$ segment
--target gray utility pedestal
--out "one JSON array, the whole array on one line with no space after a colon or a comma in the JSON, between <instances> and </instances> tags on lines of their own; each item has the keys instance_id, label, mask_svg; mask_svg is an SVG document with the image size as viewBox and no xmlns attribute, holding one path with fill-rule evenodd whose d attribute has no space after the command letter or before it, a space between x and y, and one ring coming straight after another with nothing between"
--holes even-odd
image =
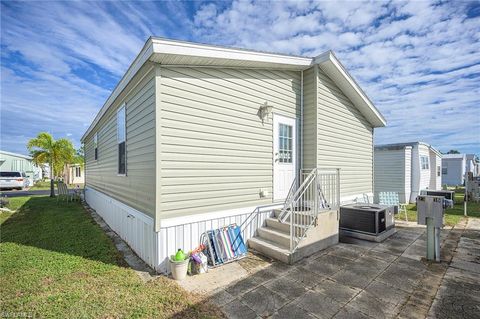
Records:
<instances>
[{"instance_id":1,"label":"gray utility pedestal","mask_svg":"<svg viewBox=\"0 0 480 319\"><path fill-rule=\"evenodd\" d=\"M427 225L427 260L433 260L440 261L440 229L443 228L443 219L445 210L444 207L444 197L442 196L419 195L417 198L417 223L420 225Z\"/></svg>"}]
</instances>

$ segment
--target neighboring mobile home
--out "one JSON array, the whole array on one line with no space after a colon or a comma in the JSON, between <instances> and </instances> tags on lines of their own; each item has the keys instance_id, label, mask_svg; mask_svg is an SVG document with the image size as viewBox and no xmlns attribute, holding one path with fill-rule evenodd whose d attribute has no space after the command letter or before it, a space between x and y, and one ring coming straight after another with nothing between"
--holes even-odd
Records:
<instances>
[{"instance_id":1,"label":"neighboring mobile home","mask_svg":"<svg viewBox=\"0 0 480 319\"><path fill-rule=\"evenodd\" d=\"M82 165L78 164L66 164L64 168L63 179L66 184L77 184L77 185L86 183L85 182L85 175L84 168Z\"/></svg>"},{"instance_id":2,"label":"neighboring mobile home","mask_svg":"<svg viewBox=\"0 0 480 319\"><path fill-rule=\"evenodd\" d=\"M341 201L348 201L365 193L373 194L373 128L385 126L385 120L331 51L314 58L276 54L154 38L150 38L104 105L82 138L86 153L86 200L106 221L149 265L162 272L167 270L167 258L179 248L187 250L197 247L201 232L233 223L248 222L253 237L258 227L270 227L264 223L275 206L283 207L287 197L290 202L297 188L306 187L299 171L308 169L311 175L314 167L327 170L340 169L340 181L336 180L338 171L322 181L331 209L339 205L333 198L341 195ZM338 218L336 210L323 214L324 221L317 235L326 240L321 247L338 242ZM258 239L256 244L270 249L275 239L288 241L280 222L277 229L269 228L262 233L274 236L266 240ZM253 211L258 215L255 223L250 223L248 218Z\"/></svg>"},{"instance_id":3,"label":"neighboring mobile home","mask_svg":"<svg viewBox=\"0 0 480 319\"><path fill-rule=\"evenodd\" d=\"M375 146L374 155L374 186L375 197L380 192L398 192L401 203L415 202L417 196L422 189L440 190L442 183L441 169L442 161L442 154L430 145L422 142L412 142L410 143L403 143L380 145Z\"/></svg>"},{"instance_id":4,"label":"neighboring mobile home","mask_svg":"<svg viewBox=\"0 0 480 319\"><path fill-rule=\"evenodd\" d=\"M29 180L29 186L33 186L38 180L42 179L42 169L33 163L31 157L25 155L9 152L4 151L0 151L0 171L14 171L25 172Z\"/></svg>"},{"instance_id":5,"label":"neighboring mobile home","mask_svg":"<svg viewBox=\"0 0 480 319\"><path fill-rule=\"evenodd\" d=\"M471 172L473 175L475 177L480 175L480 160L476 154L466 154L466 172Z\"/></svg>"},{"instance_id":6,"label":"neighboring mobile home","mask_svg":"<svg viewBox=\"0 0 480 319\"><path fill-rule=\"evenodd\" d=\"M442 160L442 173L443 183L451 186L464 185L466 172L472 172L474 176L478 176L478 159L475 154L444 154Z\"/></svg>"}]
</instances>

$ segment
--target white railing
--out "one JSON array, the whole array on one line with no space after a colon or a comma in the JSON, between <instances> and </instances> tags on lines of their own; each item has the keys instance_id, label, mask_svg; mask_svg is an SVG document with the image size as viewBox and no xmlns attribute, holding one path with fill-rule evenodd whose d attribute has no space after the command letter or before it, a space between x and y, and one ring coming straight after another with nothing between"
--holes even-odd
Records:
<instances>
[{"instance_id":1,"label":"white railing","mask_svg":"<svg viewBox=\"0 0 480 319\"><path fill-rule=\"evenodd\" d=\"M290 228L290 252L293 253L306 235L309 228L313 226L320 212L339 208L340 198L340 169L324 170L316 168L310 170L301 170L299 176L299 181L300 186L294 190L291 189L280 214L278 218L280 222L286 223L289 218Z\"/></svg>"},{"instance_id":2,"label":"white railing","mask_svg":"<svg viewBox=\"0 0 480 319\"><path fill-rule=\"evenodd\" d=\"M266 212L270 213L273 209L279 206L279 203L272 203L258 206L250 213L246 217L243 221L239 226L243 239L247 240L249 237L247 233L248 231L254 235L257 229L263 226L264 220L265 219L259 218L260 215ZM251 228L253 224L253 229ZM249 236L253 237L252 235Z\"/></svg>"}]
</instances>

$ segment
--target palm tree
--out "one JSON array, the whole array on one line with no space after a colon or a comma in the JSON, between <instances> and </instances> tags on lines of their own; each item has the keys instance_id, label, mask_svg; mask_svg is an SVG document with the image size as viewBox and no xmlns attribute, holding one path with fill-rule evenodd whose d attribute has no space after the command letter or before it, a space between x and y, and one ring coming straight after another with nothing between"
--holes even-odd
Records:
<instances>
[{"instance_id":1,"label":"palm tree","mask_svg":"<svg viewBox=\"0 0 480 319\"><path fill-rule=\"evenodd\" d=\"M51 181L50 188L50 197L55 197L54 188L54 177L58 177L66 164L70 162L74 159L75 151L72 142L69 140L64 138L57 140L54 139L51 134L44 132L40 132L37 137L29 140L27 146L32 156L34 163L38 165L48 163L50 166L50 177Z\"/></svg>"}]
</instances>

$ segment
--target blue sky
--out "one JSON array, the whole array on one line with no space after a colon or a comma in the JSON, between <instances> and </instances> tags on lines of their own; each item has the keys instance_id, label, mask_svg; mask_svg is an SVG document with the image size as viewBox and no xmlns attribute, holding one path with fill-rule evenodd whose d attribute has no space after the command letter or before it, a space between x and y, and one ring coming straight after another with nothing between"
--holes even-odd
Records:
<instances>
[{"instance_id":1,"label":"blue sky","mask_svg":"<svg viewBox=\"0 0 480 319\"><path fill-rule=\"evenodd\" d=\"M375 130L375 143L426 141L442 151L453 149L480 154L480 2L307 2L248 2L69 2L7 2L1 1L1 150L26 153L25 143L41 131L48 131L57 138L68 137L78 146L80 138L118 81L150 35L207 43L310 56L332 49L387 119L389 127Z\"/></svg>"}]
</instances>

